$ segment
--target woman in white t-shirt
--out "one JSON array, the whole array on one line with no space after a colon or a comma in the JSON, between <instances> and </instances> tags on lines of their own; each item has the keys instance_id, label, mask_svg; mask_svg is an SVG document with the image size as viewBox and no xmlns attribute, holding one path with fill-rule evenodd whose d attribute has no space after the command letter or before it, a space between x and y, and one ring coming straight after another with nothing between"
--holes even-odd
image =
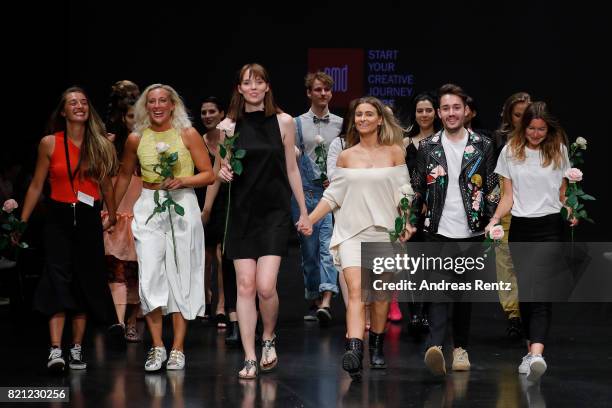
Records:
<instances>
[{"instance_id":1,"label":"woman in white t-shirt","mask_svg":"<svg viewBox=\"0 0 612 408\"><path fill-rule=\"evenodd\" d=\"M565 200L566 181L564 175L569 166L566 135L556 119L550 115L544 102L532 102L525 111L520 125L512 134L508 143L501 152L495 172L504 178L503 186L504 194L486 230L487 232L511 210L512 218L509 234L509 242L563 242L564 221L561 213ZM529 380L538 380L547 368L542 356L547 335L550 327L552 304L543 300L550 300L550 293L559 283L554 281L564 277L559 262L559 253L548 246L536 247L530 244L529 248L515 246L512 255L521 289L528 289L531 293L523 293L537 302L520 302L520 310L528 351L518 369L519 373L526 374ZM571 223L575 224L576 220L572 218ZM524 285L529 279L530 285Z\"/></svg>"}]
</instances>

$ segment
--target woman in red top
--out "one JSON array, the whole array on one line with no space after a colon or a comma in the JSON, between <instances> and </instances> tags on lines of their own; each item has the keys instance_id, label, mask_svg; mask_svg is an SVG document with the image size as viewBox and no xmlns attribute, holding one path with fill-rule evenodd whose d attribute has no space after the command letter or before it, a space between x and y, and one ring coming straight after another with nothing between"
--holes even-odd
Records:
<instances>
[{"instance_id":1,"label":"woman in red top","mask_svg":"<svg viewBox=\"0 0 612 408\"><path fill-rule=\"evenodd\" d=\"M106 279L102 231L111 228L116 221L114 195L109 175L115 169L117 160L113 145L106 139L103 124L81 88L71 87L63 93L60 102L50 119L49 134L40 141L35 172L26 195L21 219L27 222L40 197L47 175L50 183L51 191L44 231L45 269L34 298L34 308L49 317L51 348L47 365L50 370L64 370L65 362L62 354L61 343L66 311L72 313L72 342L69 355L69 368L74 369L86 369L82 356L81 345L88 313L103 322L116 322L116 316ZM100 218L101 202L101 191L110 215L103 225Z\"/></svg>"}]
</instances>

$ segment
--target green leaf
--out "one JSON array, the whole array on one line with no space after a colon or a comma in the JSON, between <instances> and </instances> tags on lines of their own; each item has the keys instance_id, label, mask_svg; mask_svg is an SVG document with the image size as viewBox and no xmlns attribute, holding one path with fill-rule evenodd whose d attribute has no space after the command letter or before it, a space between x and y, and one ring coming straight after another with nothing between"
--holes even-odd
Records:
<instances>
[{"instance_id":1,"label":"green leaf","mask_svg":"<svg viewBox=\"0 0 612 408\"><path fill-rule=\"evenodd\" d=\"M395 220L395 233L397 233L399 235L403 232L405 224L404 220L400 217L397 217Z\"/></svg>"},{"instance_id":2,"label":"green leaf","mask_svg":"<svg viewBox=\"0 0 612 408\"><path fill-rule=\"evenodd\" d=\"M225 159L226 155L227 155L227 151L224 145L220 145L219 148L221 158Z\"/></svg>"},{"instance_id":3,"label":"green leaf","mask_svg":"<svg viewBox=\"0 0 612 408\"><path fill-rule=\"evenodd\" d=\"M596 200L596 198L592 196L587 194L582 194L580 198L582 198L584 200L590 200L588 201Z\"/></svg>"},{"instance_id":4,"label":"green leaf","mask_svg":"<svg viewBox=\"0 0 612 408\"><path fill-rule=\"evenodd\" d=\"M180 205L176 203L174 203L174 209L176 213L180 216L184 216L185 212L184 208Z\"/></svg>"},{"instance_id":5,"label":"green leaf","mask_svg":"<svg viewBox=\"0 0 612 408\"><path fill-rule=\"evenodd\" d=\"M239 160L235 159L232 159L231 161L231 165L233 172L240 176L243 171L243 167L242 164Z\"/></svg>"},{"instance_id":6,"label":"green leaf","mask_svg":"<svg viewBox=\"0 0 612 408\"><path fill-rule=\"evenodd\" d=\"M410 205L409 201L406 197L402 197L400 201L400 207L403 211L407 211L409 209Z\"/></svg>"},{"instance_id":7,"label":"green leaf","mask_svg":"<svg viewBox=\"0 0 612 408\"><path fill-rule=\"evenodd\" d=\"M246 153L246 150L242 149L238 149L234 154L233 157L237 159L241 159L245 157Z\"/></svg>"},{"instance_id":8,"label":"green leaf","mask_svg":"<svg viewBox=\"0 0 612 408\"><path fill-rule=\"evenodd\" d=\"M573 208L577 205L577 198L575 194L571 194L567 197L566 204L567 205Z\"/></svg>"},{"instance_id":9,"label":"green leaf","mask_svg":"<svg viewBox=\"0 0 612 408\"><path fill-rule=\"evenodd\" d=\"M178 152L174 152L166 157L169 163L172 163L177 161L178 159Z\"/></svg>"},{"instance_id":10,"label":"green leaf","mask_svg":"<svg viewBox=\"0 0 612 408\"><path fill-rule=\"evenodd\" d=\"M582 211L578 211L576 215L577 218L585 218L587 217L587 213L586 210L580 210Z\"/></svg>"},{"instance_id":11,"label":"green leaf","mask_svg":"<svg viewBox=\"0 0 612 408\"><path fill-rule=\"evenodd\" d=\"M154 201L157 206L161 205L160 204L159 198L160 200L159 194L159 190L155 190L154 195Z\"/></svg>"},{"instance_id":12,"label":"green leaf","mask_svg":"<svg viewBox=\"0 0 612 408\"><path fill-rule=\"evenodd\" d=\"M395 242L397 241L399 237L396 233L397 232L389 232L390 240L391 242Z\"/></svg>"},{"instance_id":13,"label":"green leaf","mask_svg":"<svg viewBox=\"0 0 612 408\"><path fill-rule=\"evenodd\" d=\"M594 220L590 219L592 218L584 217L583 219L589 222L594 224Z\"/></svg>"},{"instance_id":14,"label":"green leaf","mask_svg":"<svg viewBox=\"0 0 612 408\"><path fill-rule=\"evenodd\" d=\"M230 147L229 148L233 147L236 139L236 136L231 136L233 137L228 137L225 139L225 143L226 147Z\"/></svg>"},{"instance_id":15,"label":"green leaf","mask_svg":"<svg viewBox=\"0 0 612 408\"><path fill-rule=\"evenodd\" d=\"M562 207L560 212L561 212L562 217L567 220L568 218L568 211L566 207Z\"/></svg>"}]
</instances>

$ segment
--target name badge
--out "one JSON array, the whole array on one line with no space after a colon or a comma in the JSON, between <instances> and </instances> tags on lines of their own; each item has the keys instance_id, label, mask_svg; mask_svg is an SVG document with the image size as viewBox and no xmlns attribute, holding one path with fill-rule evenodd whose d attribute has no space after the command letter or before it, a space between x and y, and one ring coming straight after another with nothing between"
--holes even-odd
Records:
<instances>
[{"instance_id":1,"label":"name badge","mask_svg":"<svg viewBox=\"0 0 612 408\"><path fill-rule=\"evenodd\" d=\"M78 201L79 201L92 207L94 206L94 197L80 191L78 191L77 197Z\"/></svg>"}]
</instances>

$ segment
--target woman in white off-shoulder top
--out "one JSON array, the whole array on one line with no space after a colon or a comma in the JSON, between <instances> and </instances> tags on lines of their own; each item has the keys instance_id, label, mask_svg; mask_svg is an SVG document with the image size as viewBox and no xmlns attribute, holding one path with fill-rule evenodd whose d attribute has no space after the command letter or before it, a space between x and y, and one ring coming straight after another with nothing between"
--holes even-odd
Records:
<instances>
[{"instance_id":1,"label":"woman in white off-shoulder top","mask_svg":"<svg viewBox=\"0 0 612 408\"><path fill-rule=\"evenodd\" d=\"M405 161L405 152L402 145L402 130L392 115L377 98L365 97L358 100L349 113L354 119L348 130L346 140L348 148L340 153L333 181L325 191L321 202L309 216L313 224L330 211L334 211L335 223L330 247L336 262L340 264L349 288L349 298L347 310L347 350L343 356L343 368L355 379L361 379L363 348L363 335L365 327L365 305L361 298L361 242L391 242L387 231L393 229L397 211L397 192L402 185L409 184L409 177ZM384 330L387 316L389 301L374 301L371 306L372 314L369 336L370 368L386 368L383 350ZM401 240L409 239L414 230L408 224Z\"/></svg>"}]
</instances>

